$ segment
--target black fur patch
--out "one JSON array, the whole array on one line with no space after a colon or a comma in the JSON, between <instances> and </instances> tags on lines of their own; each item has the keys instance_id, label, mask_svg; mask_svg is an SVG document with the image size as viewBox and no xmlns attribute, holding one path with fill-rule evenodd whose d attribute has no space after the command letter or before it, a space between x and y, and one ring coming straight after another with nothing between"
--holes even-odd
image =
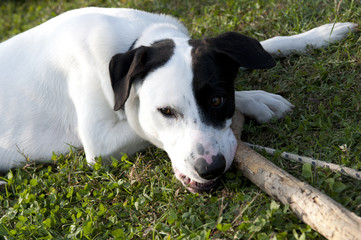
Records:
<instances>
[{"instance_id":1,"label":"black fur patch","mask_svg":"<svg viewBox=\"0 0 361 240\"><path fill-rule=\"evenodd\" d=\"M264 50L258 41L240 34L231 32L217 36L219 37L200 40L189 40L189 44L193 47L191 52L192 58L192 64L194 76L193 83L193 90L201 115L202 121L209 125L218 128L223 128L226 120L233 116L235 109L235 99L234 80L238 73L240 67L259 69L270 68L274 66L275 62L271 56ZM212 102L212 97L221 97L223 100L221 104L215 106Z\"/></svg>"},{"instance_id":2,"label":"black fur patch","mask_svg":"<svg viewBox=\"0 0 361 240\"><path fill-rule=\"evenodd\" d=\"M113 56L109 64L109 70L112 86L115 96L115 101L114 110L116 111L122 108L125 102L128 98L132 83L136 80L139 79L143 80L149 73L162 66L171 58L174 52L175 44L173 40L167 39L155 42L150 46L141 46L133 50Z\"/></svg>"},{"instance_id":3,"label":"black fur patch","mask_svg":"<svg viewBox=\"0 0 361 240\"><path fill-rule=\"evenodd\" d=\"M225 121L233 116L235 108L234 86L233 81L238 72L238 66L232 61L227 65L228 60L224 54L219 53L209 46L204 46L201 42L191 41L191 45L193 46L192 53L192 61L194 78L193 79L193 91L201 116L202 121L209 125L220 128L224 127ZM218 96L223 98L223 103L217 107L212 106L210 102L213 96Z\"/></svg>"}]
</instances>

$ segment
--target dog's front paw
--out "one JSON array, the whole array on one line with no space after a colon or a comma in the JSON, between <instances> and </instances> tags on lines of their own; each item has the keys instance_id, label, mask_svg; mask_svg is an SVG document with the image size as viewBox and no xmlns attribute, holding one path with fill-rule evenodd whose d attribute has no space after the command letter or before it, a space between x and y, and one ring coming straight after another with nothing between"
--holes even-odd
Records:
<instances>
[{"instance_id":1,"label":"dog's front paw","mask_svg":"<svg viewBox=\"0 0 361 240\"><path fill-rule=\"evenodd\" d=\"M307 33L308 38L312 38L313 40L309 44L315 47L321 47L326 46L330 43L333 43L341 40L345 38L350 32L353 32L357 31L358 24L354 23L346 22L342 23L336 23L326 24L319 27L315 28L308 32Z\"/></svg>"},{"instance_id":2,"label":"dog's front paw","mask_svg":"<svg viewBox=\"0 0 361 240\"><path fill-rule=\"evenodd\" d=\"M274 118L279 118L283 117L286 113L291 111L294 106L280 95L274 94L259 90L254 91L237 91L235 96L236 98L236 109L248 117L253 118L260 123L265 123L269 121Z\"/></svg>"}]
</instances>

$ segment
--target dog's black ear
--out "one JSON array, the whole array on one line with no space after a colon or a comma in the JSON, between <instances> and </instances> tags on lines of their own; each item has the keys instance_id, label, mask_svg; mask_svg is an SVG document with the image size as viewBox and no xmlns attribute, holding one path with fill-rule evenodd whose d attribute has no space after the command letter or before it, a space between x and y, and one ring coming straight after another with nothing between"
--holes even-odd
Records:
<instances>
[{"instance_id":1,"label":"dog's black ear","mask_svg":"<svg viewBox=\"0 0 361 240\"><path fill-rule=\"evenodd\" d=\"M111 82L115 97L115 101L114 110L116 111L122 108L129 96L130 90L135 79L144 79L149 72L165 64L169 59L173 53L174 46L174 42L170 40L165 40L155 43L149 47L142 46L131 51L113 56L109 65L109 70Z\"/></svg>"},{"instance_id":2,"label":"dog's black ear","mask_svg":"<svg viewBox=\"0 0 361 240\"><path fill-rule=\"evenodd\" d=\"M276 63L272 56L267 52L264 49L261 45L257 40L243 35L235 32L228 32L218 36L214 38L209 38L205 40L212 45L221 52L225 53L238 63L240 67L251 69L265 69L274 67Z\"/></svg>"},{"instance_id":3,"label":"dog's black ear","mask_svg":"<svg viewBox=\"0 0 361 240\"><path fill-rule=\"evenodd\" d=\"M116 111L122 108L129 95L131 86L133 82L137 77L144 67L144 55L147 51L146 47L141 47L122 54L117 54L114 56L112 58L109 65L109 70L111 82L115 97L115 101L114 110Z\"/></svg>"}]
</instances>

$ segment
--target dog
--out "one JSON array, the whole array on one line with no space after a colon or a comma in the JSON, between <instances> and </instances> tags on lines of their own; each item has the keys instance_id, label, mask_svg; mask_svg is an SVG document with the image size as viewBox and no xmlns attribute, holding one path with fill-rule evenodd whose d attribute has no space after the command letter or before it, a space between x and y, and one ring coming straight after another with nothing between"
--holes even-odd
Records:
<instances>
[{"instance_id":1,"label":"dog","mask_svg":"<svg viewBox=\"0 0 361 240\"><path fill-rule=\"evenodd\" d=\"M64 13L38 26L11 38L0 45L0 171L22 166L29 159L40 162L49 161L53 153L68 153L70 145L84 149L87 161L91 167L99 155L105 159L111 156L118 157L121 152L132 154L152 144L166 151L171 160L175 175L191 192L200 192L212 189L221 175L230 167L235 154L236 140L230 127L235 109L261 123L265 123L274 118L280 118L292 109L293 105L281 96L261 91L235 91L234 81L240 68L247 69L268 69L276 65L274 57L283 57L295 52L304 53L309 45L318 48L339 40L355 29L357 25L352 23L340 23L324 25L304 33L286 37L277 37L261 42L235 32L228 32L212 38L191 39L185 26L173 17L129 9L83 8Z\"/></svg>"}]
</instances>

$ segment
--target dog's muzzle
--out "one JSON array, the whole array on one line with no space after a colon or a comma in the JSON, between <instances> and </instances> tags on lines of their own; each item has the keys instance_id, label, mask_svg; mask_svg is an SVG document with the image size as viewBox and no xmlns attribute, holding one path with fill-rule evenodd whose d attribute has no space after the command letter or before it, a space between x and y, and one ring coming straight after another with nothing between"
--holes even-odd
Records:
<instances>
[{"instance_id":1,"label":"dog's muzzle","mask_svg":"<svg viewBox=\"0 0 361 240\"><path fill-rule=\"evenodd\" d=\"M217 187L219 182L218 179L224 172L226 168L226 161L224 155L220 154L216 154L218 155L212 156L212 161L208 162L203 158L201 157L195 160L194 169L202 179L207 180L204 182L198 182L188 177L184 174L179 171L175 167L174 169L176 177L182 182L184 186L186 186L189 191L193 193L209 192Z\"/></svg>"}]
</instances>

